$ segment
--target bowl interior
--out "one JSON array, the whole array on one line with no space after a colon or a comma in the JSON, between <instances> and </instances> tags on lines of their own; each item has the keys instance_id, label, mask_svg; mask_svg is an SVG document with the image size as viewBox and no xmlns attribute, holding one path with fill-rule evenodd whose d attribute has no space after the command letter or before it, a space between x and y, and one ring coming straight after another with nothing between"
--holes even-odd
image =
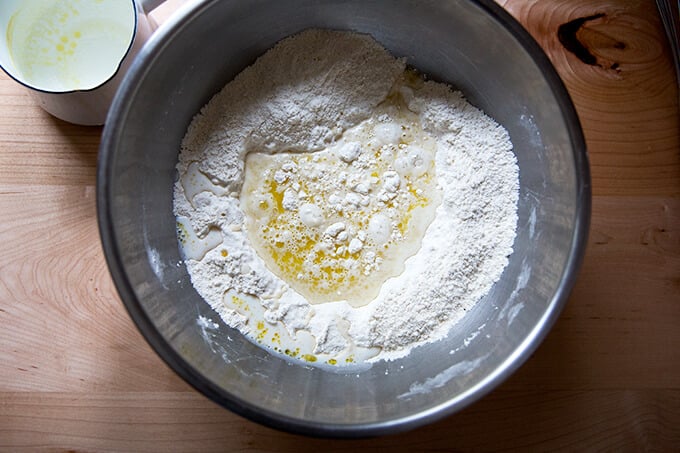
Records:
<instances>
[{"instance_id":1,"label":"bowl interior","mask_svg":"<svg viewBox=\"0 0 680 453\"><path fill-rule=\"evenodd\" d=\"M555 320L571 286L584 248L589 212L589 177L582 135L570 99L544 54L521 27L491 1L344 0L340 1L296 0L206 1L162 28L140 54L114 102L102 140L98 184L98 207L102 239L113 278L128 310L151 345L181 376L212 399L241 414L271 426L310 434L353 435L378 434L417 426L464 407L492 389L527 358ZM418 348L401 360L377 363L366 369L328 371L291 362L266 352L223 323L195 291L180 258L172 209L172 187L180 142L193 115L229 80L281 38L311 27L343 29L369 33L395 55L407 57L409 63L432 77L461 89L470 101L509 129L520 168L520 188L518 233L508 267L490 293L441 341Z\"/></svg>"}]
</instances>

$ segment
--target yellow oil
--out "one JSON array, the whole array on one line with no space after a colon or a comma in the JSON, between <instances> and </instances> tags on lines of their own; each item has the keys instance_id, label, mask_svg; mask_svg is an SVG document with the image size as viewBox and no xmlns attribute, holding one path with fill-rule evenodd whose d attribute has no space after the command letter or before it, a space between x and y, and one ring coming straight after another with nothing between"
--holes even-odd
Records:
<instances>
[{"instance_id":1,"label":"yellow oil","mask_svg":"<svg viewBox=\"0 0 680 453\"><path fill-rule=\"evenodd\" d=\"M312 303L321 303L344 300L355 306L365 305L376 297L384 281L401 273L406 259L417 252L426 229L433 218L441 197L436 182L435 155L436 143L420 126L417 116L406 109L399 93L388 98L376 115L388 112L403 132L397 143L374 147L374 131L379 122L374 118L345 133L339 144L314 153L285 152L276 154L250 153L246 160L244 185L240 196L241 206L246 215L246 226L250 242L271 271ZM430 163L425 172L415 175L402 175L397 198L381 202L377 197L386 173L395 169L395 161L407 153L411 144L429 154ZM331 196L338 193L338 175L344 173L364 181L373 181L372 190L367 196L371 201L365 206L339 211L329 208ZM388 215L391 222L391 238L385 243L371 243L370 238L364 241L360 250L350 252L348 242L361 231L366 231L371 218L380 213ZM305 195L297 203L311 202L323 212L323 223L317 226L307 226L295 209L286 209L284 201L286 190ZM337 149L344 141L361 142L369 166L345 162L338 157ZM341 221L350 237L345 241L329 241L324 236L325 227ZM297 168L285 178L274 177L285 168ZM352 192L352 188L348 186L341 190L341 197ZM322 171L331 176L321 178Z\"/></svg>"}]
</instances>

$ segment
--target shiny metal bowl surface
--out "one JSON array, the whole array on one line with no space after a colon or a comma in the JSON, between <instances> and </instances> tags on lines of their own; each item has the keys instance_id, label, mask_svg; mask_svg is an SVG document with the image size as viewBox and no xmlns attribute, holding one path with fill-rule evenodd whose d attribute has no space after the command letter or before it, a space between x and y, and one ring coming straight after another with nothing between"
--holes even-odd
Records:
<instances>
[{"instance_id":1,"label":"shiny metal bowl surface","mask_svg":"<svg viewBox=\"0 0 680 453\"><path fill-rule=\"evenodd\" d=\"M346 437L377 435L413 428L454 413L488 393L519 367L542 341L564 305L584 252L590 213L590 180L584 141L575 110L562 83L544 53L521 26L491 0L248 0L205 0L164 25L141 52L124 81L108 117L101 144L97 186L98 216L104 251L117 289L134 322L157 353L185 380L214 401L250 419L279 429L314 435ZM258 347L221 321L193 288L179 253L172 207L172 187L180 142L192 117L221 87L280 39L310 27L353 30L370 34L392 52L434 79L450 83L509 130L520 167L520 188L518 233L508 267L490 293L441 341L418 348L401 360L377 363L363 371L330 371L287 361ZM215 322L217 326L199 322L200 316Z\"/></svg>"}]
</instances>

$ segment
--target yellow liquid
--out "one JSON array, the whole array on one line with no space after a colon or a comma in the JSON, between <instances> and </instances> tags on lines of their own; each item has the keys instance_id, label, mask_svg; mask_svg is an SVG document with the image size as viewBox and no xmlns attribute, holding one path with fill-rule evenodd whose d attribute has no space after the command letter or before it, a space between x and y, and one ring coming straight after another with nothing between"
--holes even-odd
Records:
<instances>
[{"instance_id":1,"label":"yellow liquid","mask_svg":"<svg viewBox=\"0 0 680 453\"><path fill-rule=\"evenodd\" d=\"M338 145L313 153L251 153L247 156L244 183L240 198L250 242L272 272L312 303L321 303L344 300L356 307L367 304L377 296L382 285L388 278L397 276L404 271L404 261L418 251L425 231L433 219L442 198L436 183L434 157L436 148L435 140L421 129L417 116L405 108L400 97L395 95L381 107L392 112L392 119L387 127L393 137L386 143L375 140L384 124L377 120L382 111L353 130L347 131ZM343 159L342 147L347 143L361 143L362 159ZM413 155L414 149L420 154L420 169L404 168L403 159ZM286 205L286 192L298 194L297 209ZM399 173L398 189L387 193L382 189ZM314 210L315 217L305 218L304 209ZM346 203L353 199L364 203ZM357 182L364 185L357 192Z\"/></svg>"},{"instance_id":2,"label":"yellow liquid","mask_svg":"<svg viewBox=\"0 0 680 453\"><path fill-rule=\"evenodd\" d=\"M24 3L11 18L7 33L9 49L18 77L31 86L48 91L61 91L84 90L94 88L105 82L115 74L133 39L136 11L131 1L117 0L32 0Z\"/></svg>"}]
</instances>

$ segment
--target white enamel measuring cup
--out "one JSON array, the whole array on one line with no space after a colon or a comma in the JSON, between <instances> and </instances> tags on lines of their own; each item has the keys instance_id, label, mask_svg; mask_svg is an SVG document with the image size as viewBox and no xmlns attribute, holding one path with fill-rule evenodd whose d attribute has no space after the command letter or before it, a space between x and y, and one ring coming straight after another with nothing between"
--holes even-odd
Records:
<instances>
[{"instance_id":1,"label":"white enamel measuring cup","mask_svg":"<svg viewBox=\"0 0 680 453\"><path fill-rule=\"evenodd\" d=\"M62 120L81 125L102 125L117 88L134 57L155 29L155 23L146 15L165 0L0 0L0 67L12 78L26 87L43 109Z\"/></svg>"}]
</instances>

